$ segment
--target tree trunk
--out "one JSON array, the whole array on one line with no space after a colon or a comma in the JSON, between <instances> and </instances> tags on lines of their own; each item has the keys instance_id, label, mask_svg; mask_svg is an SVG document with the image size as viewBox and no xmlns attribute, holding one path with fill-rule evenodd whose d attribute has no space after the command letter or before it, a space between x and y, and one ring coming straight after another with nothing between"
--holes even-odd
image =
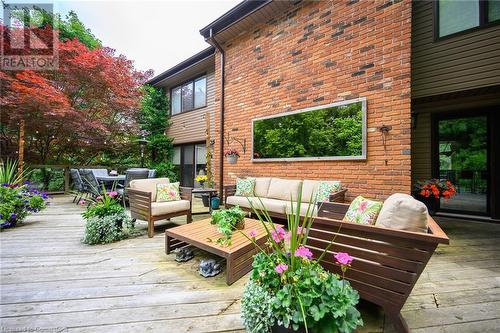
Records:
<instances>
[{"instance_id":1,"label":"tree trunk","mask_svg":"<svg viewBox=\"0 0 500 333\"><path fill-rule=\"evenodd\" d=\"M21 120L19 124L19 130L18 151L18 174L22 174L24 168L24 164L25 136L25 121Z\"/></svg>"}]
</instances>

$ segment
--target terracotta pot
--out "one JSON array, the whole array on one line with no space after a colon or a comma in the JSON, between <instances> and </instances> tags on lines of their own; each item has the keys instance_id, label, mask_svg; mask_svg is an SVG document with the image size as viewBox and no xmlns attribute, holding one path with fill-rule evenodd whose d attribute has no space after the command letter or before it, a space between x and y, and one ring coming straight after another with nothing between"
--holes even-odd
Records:
<instances>
[{"instance_id":1,"label":"terracotta pot","mask_svg":"<svg viewBox=\"0 0 500 333\"><path fill-rule=\"evenodd\" d=\"M236 155L229 155L226 157L229 164L236 164L238 159L238 156Z\"/></svg>"}]
</instances>

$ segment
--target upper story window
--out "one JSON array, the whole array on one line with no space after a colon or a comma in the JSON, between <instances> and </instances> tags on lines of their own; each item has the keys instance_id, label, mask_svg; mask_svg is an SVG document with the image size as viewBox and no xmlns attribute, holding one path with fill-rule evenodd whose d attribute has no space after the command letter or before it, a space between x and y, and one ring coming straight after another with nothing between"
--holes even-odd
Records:
<instances>
[{"instance_id":1,"label":"upper story window","mask_svg":"<svg viewBox=\"0 0 500 333\"><path fill-rule=\"evenodd\" d=\"M456 33L483 26L488 25L500 19L500 1L494 0L488 0L484 1L480 0L439 0L437 3L437 29L438 37L448 36Z\"/></svg>"},{"instance_id":2,"label":"upper story window","mask_svg":"<svg viewBox=\"0 0 500 333\"><path fill-rule=\"evenodd\" d=\"M172 115L192 110L206 106L206 76L202 76L194 80L186 82L183 84L171 89L171 111Z\"/></svg>"}]
</instances>

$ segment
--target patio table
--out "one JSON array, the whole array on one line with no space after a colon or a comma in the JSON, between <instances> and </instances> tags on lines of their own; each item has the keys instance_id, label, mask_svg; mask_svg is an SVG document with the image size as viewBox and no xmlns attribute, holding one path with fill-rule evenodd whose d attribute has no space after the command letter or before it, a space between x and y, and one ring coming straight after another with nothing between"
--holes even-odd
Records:
<instances>
[{"instance_id":1,"label":"patio table","mask_svg":"<svg viewBox=\"0 0 500 333\"><path fill-rule=\"evenodd\" d=\"M98 181L107 182L111 182L116 181L121 182L125 181L126 177L125 175L118 175L116 176L98 176L96 177Z\"/></svg>"},{"instance_id":2,"label":"patio table","mask_svg":"<svg viewBox=\"0 0 500 333\"><path fill-rule=\"evenodd\" d=\"M226 259L226 284L230 285L246 274L252 269L253 257L258 251L254 244L247 238L242 233L248 234L250 230L254 230L258 233L255 238L256 243L262 247L266 240L266 232L264 227L260 221L253 219L245 218L245 227L241 232L237 230L233 232L231 245L225 246L216 243L216 240L222 236L218 231L216 225L210 224L211 219L206 219L171 228L165 231L165 250L166 254L170 254L174 249L186 246L189 244L208 252Z\"/></svg>"}]
</instances>

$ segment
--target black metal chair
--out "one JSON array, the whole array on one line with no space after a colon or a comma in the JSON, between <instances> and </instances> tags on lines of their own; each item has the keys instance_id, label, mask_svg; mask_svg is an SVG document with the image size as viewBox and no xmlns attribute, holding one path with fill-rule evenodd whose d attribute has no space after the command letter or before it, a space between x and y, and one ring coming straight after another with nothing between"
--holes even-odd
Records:
<instances>
[{"instance_id":1,"label":"black metal chair","mask_svg":"<svg viewBox=\"0 0 500 333\"><path fill-rule=\"evenodd\" d=\"M73 203L78 203L81 199L85 193L85 188L82 179L78 170L79 169L70 169L70 174L72 181L73 184L73 188L76 192L75 196L73 200Z\"/></svg>"},{"instance_id":2,"label":"black metal chair","mask_svg":"<svg viewBox=\"0 0 500 333\"><path fill-rule=\"evenodd\" d=\"M132 180L143 179L148 179L149 177L149 172L151 172L147 169L143 169L133 168L135 169L130 169L126 170L125 174L126 174L125 182L123 186L123 188L116 189L118 193L121 197L123 202L124 207L126 207L126 203L127 197L126 189L128 188L130 183ZM118 184L118 186L122 186L121 184Z\"/></svg>"},{"instance_id":3,"label":"black metal chair","mask_svg":"<svg viewBox=\"0 0 500 333\"><path fill-rule=\"evenodd\" d=\"M156 178L157 170L155 169L149 169L149 173L148 178Z\"/></svg>"}]
</instances>

